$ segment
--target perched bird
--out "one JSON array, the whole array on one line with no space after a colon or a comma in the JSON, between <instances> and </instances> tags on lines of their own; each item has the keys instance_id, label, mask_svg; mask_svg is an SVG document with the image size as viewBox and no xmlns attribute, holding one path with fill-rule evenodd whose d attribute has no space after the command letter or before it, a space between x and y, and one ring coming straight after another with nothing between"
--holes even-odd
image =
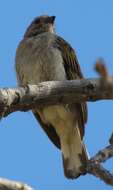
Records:
<instances>
[{"instance_id":1,"label":"perched bird","mask_svg":"<svg viewBox=\"0 0 113 190\"><path fill-rule=\"evenodd\" d=\"M17 49L16 56L16 69L17 77L19 85L33 84L37 84L44 81L61 81L79 79L83 78L83 76L76 56L75 52L68 42L67 42L62 38L58 36L55 32L54 27L55 16L48 16L44 15L34 19L33 21L27 29L24 35L23 39L20 43ZM66 177L71 179L76 178L82 174L85 174L85 166L88 159L87 152L85 146L83 142L84 130L84 125L87 120L87 108L86 103L72 103L74 104L59 105L45 106L40 109L38 108L32 111L34 115L47 135L54 144L61 150L63 159L64 173Z\"/></svg>"}]
</instances>

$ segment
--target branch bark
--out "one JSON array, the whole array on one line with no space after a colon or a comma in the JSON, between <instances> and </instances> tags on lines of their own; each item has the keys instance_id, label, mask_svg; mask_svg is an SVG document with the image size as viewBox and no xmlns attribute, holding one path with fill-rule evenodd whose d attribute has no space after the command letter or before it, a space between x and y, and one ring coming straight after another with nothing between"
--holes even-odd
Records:
<instances>
[{"instance_id":1,"label":"branch bark","mask_svg":"<svg viewBox=\"0 0 113 190\"><path fill-rule=\"evenodd\" d=\"M15 88L6 88L0 89L0 113L1 117L7 115L12 112L17 111L28 111L28 110L37 108L49 105L60 104L64 104L77 102L90 101L94 101L106 99L113 99L113 79L111 76L109 82L102 79L85 79L69 81L52 81L40 83L37 85L29 85L21 87Z\"/></svg>"},{"instance_id":2,"label":"branch bark","mask_svg":"<svg viewBox=\"0 0 113 190\"><path fill-rule=\"evenodd\" d=\"M19 182L6 179L0 178L0 190L34 190L34 189L26 184Z\"/></svg>"},{"instance_id":3,"label":"branch bark","mask_svg":"<svg viewBox=\"0 0 113 190\"><path fill-rule=\"evenodd\" d=\"M101 165L100 163L104 162L110 158L113 157L113 134L110 139L110 145L105 148L97 153L97 154L88 161L86 168L86 172L95 176L96 177L97 177L103 181L107 184L113 186L113 174L112 174ZM34 190L34 189L26 184L19 182L9 180L1 178L0 179L0 189L3 190Z\"/></svg>"},{"instance_id":4,"label":"branch bark","mask_svg":"<svg viewBox=\"0 0 113 190\"><path fill-rule=\"evenodd\" d=\"M113 133L109 141L110 143L110 145L105 148L97 153L97 154L88 161L86 168L87 173L94 175L94 176L99 178L105 182L105 183L110 185L113 186L113 174L112 174L107 170L99 163L101 163L106 161L112 157L113 157Z\"/></svg>"},{"instance_id":5,"label":"branch bark","mask_svg":"<svg viewBox=\"0 0 113 190\"><path fill-rule=\"evenodd\" d=\"M69 81L54 81L44 82L37 85L29 85L21 87L15 88L8 88L0 89L0 117L2 118L15 111L27 111L33 109L38 108L49 105L60 104L65 104L79 102L90 101L94 101L106 99L109 100L109 99L113 99L113 78L111 77L104 77L100 79L85 79ZM113 186L113 175L102 166L99 164L109 159L111 157L113 157L113 138L112 136L110 143L110 145L98 153L92 158L88 161L86 168L86 172L91 174L101 179L106 183ZM30 187L24 186L22 183L20 187L17 184L17 188L14 184L13 187L9 185L11 183L6 183L6 181L4 181L2 186L0 186L1 189L8 190L15 190L15 189L19 190L18 186L19 187L23 188L26 190L32 190L32 188ZM8 184L10 188L6 188ZM0 185L2 184L0 180ZM4 184L5 182L6 186Z\"/></svg>"}]
</instances>

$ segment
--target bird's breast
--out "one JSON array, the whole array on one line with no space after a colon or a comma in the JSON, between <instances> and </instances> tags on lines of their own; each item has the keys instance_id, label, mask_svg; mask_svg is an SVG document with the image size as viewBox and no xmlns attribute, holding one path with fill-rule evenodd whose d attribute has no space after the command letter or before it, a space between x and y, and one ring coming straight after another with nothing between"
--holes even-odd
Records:
<instances>
[{"instance_id":1,"label":"bird's breast","mask_svg":"<svg viewBox=\"0 0 113 190\"><path fill-rule=\"evenodd\" d=\"M63 64L63 60L61 54L58 49L52 47L51 44L47 43L46 43L41 46L41 41L35 41L37 42L21 44L17 51L16 62L16 69L19 80L23 85L23 83L36 84L40 82L56 80L57 81L62 80L66 80L66 76L65 71ZM21 47L22 45L23 47L23 48Z\"/></svg>"}]
</instances>

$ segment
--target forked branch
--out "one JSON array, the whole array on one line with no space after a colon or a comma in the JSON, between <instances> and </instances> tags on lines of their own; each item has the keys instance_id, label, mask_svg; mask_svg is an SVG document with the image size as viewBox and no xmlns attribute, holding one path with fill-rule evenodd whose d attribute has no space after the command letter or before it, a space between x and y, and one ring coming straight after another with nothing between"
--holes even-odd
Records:
<instances>
[{"instance_id":1,"label":"forked branch","mask_svg":"<svg viewBox=\"0 0 113 190\"><path fill-rule=\"evenodd\" d=\"M75 103L75 102L94 101L106 99L106 100L113 99L113 77L110 77L106 68L102 61L98 60L95 66L96 71L99 73L100 77L99 79L85 79L69 81L50 81L41 83L37 85L31 85L23 86L15 88L8 88L0 89L0 116L1 118L6 116L11 113L17 111L27 111L33 109L38 108L49 105ZM113 186L113 174L112 174L99 164L107 160L112 157L113 157L113 134L110 140L110 145L105 148L97 153L97 154L88 161L86 168L86 172L91 174L101 179L106 183ZM32 190L32 188L23 184L9 181L1 179L0 182L0 186L1 190L18 190L23 189L28 190Z\"/></svg>"}]
</instances>

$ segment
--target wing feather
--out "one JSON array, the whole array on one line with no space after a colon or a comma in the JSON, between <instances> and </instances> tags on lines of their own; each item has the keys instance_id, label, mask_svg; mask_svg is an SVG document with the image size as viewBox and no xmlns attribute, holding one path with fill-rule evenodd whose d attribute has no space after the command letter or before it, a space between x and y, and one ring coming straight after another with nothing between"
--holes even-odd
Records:
<instances>
[{"instance_id":1,"label":"wing feather","mask_svg":"<svg viewBox=\"0 0 113 190\"><path fill-rule=\"evenodd\" d=\"M66 73L67 79L68 80L80 79L83 78L83 75L81 71L77 57L75 52L68 42L67 42L62 38L58 36L56 36L55 46L59 49L61 53L63 58L63 62ZM78 114L78 119L79 127L81 135L82 138L84 134L84 123L88 122L87 121L87 105L84 101L84 103L78 103L74 104L76 113Z\"/></svg>"},{"instance_id":2,"label":"wing feather","mask_svg":"<svg viewBox=\"0 0 113 190\"><path fill-rule=\"evenodd\" d=\"M35 117L38 121L41 127L45 132L50 139L56 147L60 149L60 140L55 130L51 124L45 124L42 120L38 112L39 111L33 111L33 113Z\"/></svg>"}]
</instances>

